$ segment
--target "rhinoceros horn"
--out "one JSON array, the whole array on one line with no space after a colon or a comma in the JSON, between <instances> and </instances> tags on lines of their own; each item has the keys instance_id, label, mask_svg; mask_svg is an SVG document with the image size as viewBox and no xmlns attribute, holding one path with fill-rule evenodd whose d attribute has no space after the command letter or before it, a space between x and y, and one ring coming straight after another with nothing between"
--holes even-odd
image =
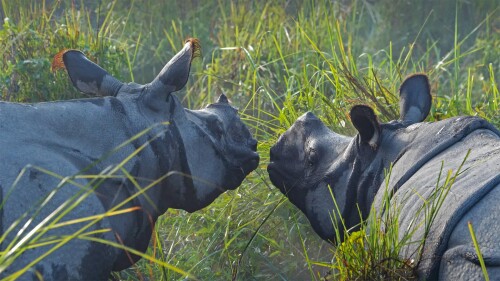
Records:
<instances>
[{"instance_id":1,"label":"rhinoceros horn","mask_svg":"<svg viewBox=\"0 0 500 281\"><path fill-rule=\"evenodd\" d=\"M223 94L221 94L218 99L217 102L218 103L224 103L229 104L229 102L227 96Z\"/></svg>"},{"instance_id":2,"label":"rhinoceros horn","mask_svg":"<svg viewBox=\"0 0 500 281\"><path fill-rule=\"evenodd\" d=\"M54 56L52 64L52 70L54 71L61 68L66 70L75 88L84 93L89 95L108 96L115 96L123 83L112 76L102 68L90 60L81 52L77 50L65 49Z\"/></svg>"}]
</instances>

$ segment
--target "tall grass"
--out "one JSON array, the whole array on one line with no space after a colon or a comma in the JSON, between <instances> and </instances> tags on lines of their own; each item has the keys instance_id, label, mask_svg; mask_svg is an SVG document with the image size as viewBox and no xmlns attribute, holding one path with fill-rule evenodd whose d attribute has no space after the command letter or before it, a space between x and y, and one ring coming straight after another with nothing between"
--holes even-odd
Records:
<instances>
[{"instance_id":1,"label":"tall grass","mask_svg":"<svg viewBox=\"0 0 500 281\"><path fill-rule=\"evenodd\" d=\"M164 263L152 262L144 259L133 268L120 273L124 280L167 280L183 278L181 274L165 264L178 268L203 280L290 280L319 279L329 271L333 255L331 246L321 241L313 232L304 216L286 200L269 182L265 168L269 160L267 152L278 136L306 111L313 111L336 132L351 135L354 131L347 115L351 105L362 103L372 105L383 122L397 117L397 88L405 76L414 72L425 72L430 75L434 100L430 121L461 114L479 115L500 126L498 81L500 61L498 23L498 9L488 1L481 1L467 18L462 15L472 7L449 0L438 5L421 1L409 10L405 1L323 1L319 0L274 2L270 1L129 1L2 1L2 14L8 18L0 31L0 80L3 99L13 101L38 101L80 97L63 74L53 74L50 70L50 58L62 48L79 48L112 74L125 81L149 82L189 36L201 38L203 58L194 62L191 77L186 89L178 93L187 107L198 108L214 100L219 93L225 93L240 110L242 117L259 141L260 167L248 177L242 186L221 196L209 207L191 214L171 209L157 223L154 241L146 254ZM406 19L411 18L407 30L419 30L415 33L405 31ZM451 24L438 21L451 18ZM433 25L437 20L442 28Z\"/></svg>"},{"instance_id":2,"label":"tall grass","mask_svg":"<svg viewBox=\"0 0 500 281\"><path fill-rule=\"evenodd\" d=\"M391 197L392 191L389 182L392 172L392 167L385 171L385 179L379 204L372 206L369 217L359 225L360 230L349 234L345 237L340 237L341 233L349 232L340 218L336 218L335 214L341 214L338 208L334 212L334 228L338 242L342 238L346 238L344 242L338 244L333 256L334 258L331 264L326 266L331 268L331 272L326 276L327 280L417 280L416 270L423 254L423 250L432 225L457 177L461 172L471 150L469 150L462 162L454 173L451 169L443 176L444 163L442 163L435 189L427 195L419 194L414 194L414 191L409 191L405 194L399 194L398 198ZM399 225L400 220L401 208L411 196L418 196L421 201L413 216L413 220L407 227L403 228ZM419 229L423 229L421 237L415 237Z\"/></svg>"}]
</instances>

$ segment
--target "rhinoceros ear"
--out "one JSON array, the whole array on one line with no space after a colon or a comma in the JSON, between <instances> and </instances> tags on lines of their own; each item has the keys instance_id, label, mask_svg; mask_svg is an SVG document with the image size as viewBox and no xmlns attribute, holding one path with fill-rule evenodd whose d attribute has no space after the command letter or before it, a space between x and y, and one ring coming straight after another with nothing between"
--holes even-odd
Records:
<instances>
[{"instance_id":1,"label":"rhinoceros ear","mask_svg":"<svg viewBox=\"0 0 500 281\"><path fill-rule=\"evenodd\" d=\"M182 50L177 53L164 67L155 79L150 84L149 90L146 94L147 95L145 102L152 107L155 108L163 101L164 102L168 95L183 88L187 82L189 75L192 60L200 54L201 47L198 39L190 38L186 42Z\"/></svg>"},{"instance_id":2,"label":"rhinoceros ear","mask_svg":"<svg viewBox=\"0 0 500 281\"><path fill-rule=\"evenodd\" d=\"M374 113L373 109L368 106L362 105L356 105L351 109L350 114L351 121L358 132L361 140L363 143L367 144L375 150L378 146L380 135L380 126L378 121Z\"/></svg>"},{"instance_id":3,"label":"rhinoceros ear","mask_svg":"<svg viewBox=\"0 0 500 281\"><path fill-rule=\"evenodd\" d=\"M102 68L88 59L83 53L77 50L70 50L66 49L55 55L52 64L52 70L54 71L63 68L66 70L74 86L80 91L86 94L102 96L115 96L123 83L112 76Z\"/></svg>"},{"instance_id":4,"label":"rhinoceros ear","mask_svg":"<svg viewBox=\"0 0 500 281\"><path fill-rule=\"evenodd\" d=\"M430 92L430 87L428 77L424 74L416 74L407 78L402 84L399 90L400 94L400 119L404 122L410 124L421 122L426 118L429 113L431 107L432 99Z\"/></svg>"}]
</instances>

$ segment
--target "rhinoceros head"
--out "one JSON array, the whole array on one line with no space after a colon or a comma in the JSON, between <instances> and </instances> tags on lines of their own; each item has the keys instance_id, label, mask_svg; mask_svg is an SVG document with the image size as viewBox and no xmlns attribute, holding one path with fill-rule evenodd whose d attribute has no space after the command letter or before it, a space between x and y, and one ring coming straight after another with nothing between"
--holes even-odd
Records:
<instances>
[{"instance_id":1,"label":"rhinoceros head","mask_svg":"<svg viewBox=\"0 0 500 281\"><path fill-rule=\"evenodd\" d=\"M337 224L339 232L344 232L339 218L341 217L349 228L360 222L359 211L367 213L375 192L378 188L385 168L394 160L405 144L392 139L399 129L424 120L429 112L431 101L427 77L423 75L415 75L408 78L400 87L400 101L401 115L400 120L385 124L379 124L373 110L365 105L354 106L350 112L350 118L358 132L354 138L340 135L330 130L315 116L309 112L300 117L278 140L270 150L270 162L268 172L272 183L295 205L307 216L315 231L325 240L333 241L336 237L333 224Z\"/></svg>"},{"instance_id":2,"label":"rhinoceros head","mask_svg":"<svg viewBox=\"0 0 500 281\"><path fill-rule=\"evenodd\" d=\"M343 195L327 187L326 178L331 169L332 163L343 158L342 154L351 139L335 133L328 129L313 113L308 112L297 119L295 123L284 133L280 136L277 142L270 150L270 162L267 168L271 182L295 205L306 214L316 232L325 240L331 240L334 232L331 215L334 205L331 199L334 194L340 204L339 208L343 208Z\"/></svg>"},{"instance_id":3,"label":"rhinoceros head","mask_svg":"<svg viewBox=\"0 0 500 281\"><path fill-rule=\"evenodd\" d=\"M230 105L226 96L222 94L216 103L211 104L200 110L184 110L185 121L181 118L174 118L174 122L184 129L179 131L184 143L187 167L183 170L189 170L189 177L177 182L177 188L182 195L171 202L170 207L179 208L189 211L193 211L208 205L222 193L229 189L236 189L248 174L256 168L259 162L259 157L256 152L257 142L251 135L248 129L240 119L238 115L238 110ZM197 140L196 135L204 135L204 141Z\"/></svg>"},{"instance_id":4,"label":"rhinoceros head","mask_svg":"<svg viewBox=\"0 0 500 281\"><path fill-rule=\"evenodd\" d=\"M246 176L257 167L259 160L256 150L257 142L251 135L248 129L238 116L238 111L230 105L226 96L221 95L216 103L212 104L201 110L193 110L185 109L178 98L170 93L183 89L188 79L192 59L198 54L200 46L197 39L188 39L183 47L164 67L153 81L145 85L133 83L122 83L96 64L89 60L80 51L68 50L59 53L54 60L53 68L66 68L74 86L86 94L97 96L107 96L115 104L121 104L118 109L126 113L130 127L141 126L136 131L158 124L165 124L167 132L151 145L155 147L154 158L145 160L152 163L144 165L149 166L148 177L158 178L168 173L172 174L162 182L164 187L160 198L155 198L155 208L162 210L169 208L178 208L190 211L196 211L206 206L224 191L238 187ZM163 170L152 173L157 167L158 161Z\"/></svg>"},{"instance_id":5,"label":"rhinoceros head","mask_svg":"<svg viewBox=\"0 0 500 281\"><path fill-rule=\"evenodd\" d=\"M270 150L270 162L268 166L268 170L272 183L277 187L286 195L292 198L298 195L297 201L301 201L300 193L305 192L313 186L317 184L325 175L329 167L329 163L339 158L340 155L350 139L330 131L313 113L309 112L301 116L296 121L285 133L281 135L277 142Z\"/></svg>"},{"instance_id":6,"label":"rhinoceros head","mask_svg":"<svg viewBox=\"0 0 500 281\"><path fill-rule=\"evenodd\" d=\"M257 167L259 159L257 152L257 141L252 137L250 132L246 126L242 123L238 114L238 110L230 105L226 96L222 94L216 103L208 105L205 109L193 111L190 111L193 117L203 122L204 128L211 132L210 134L213 139L213 143L218 147L217 150L223 157L223 162L225 166L224 173L221 174L220 182L225 182L224 188L229 189L234 189L240 185L243 178ZM211 115L215 118L204 118L205 115Z\"/></svg>"}]
</instances>

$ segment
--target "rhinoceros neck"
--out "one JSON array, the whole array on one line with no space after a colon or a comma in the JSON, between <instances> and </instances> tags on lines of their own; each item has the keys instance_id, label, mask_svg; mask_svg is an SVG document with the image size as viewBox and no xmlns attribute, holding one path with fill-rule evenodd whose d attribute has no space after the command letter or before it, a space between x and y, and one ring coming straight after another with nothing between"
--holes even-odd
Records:
<instances>
[{"instance_id":1,"label":"rhinoceros neck","mask_svg":"<svg viewBox=\"0 0 500 281\"><path fill-rule=\"evenodd\" d=\"M138 118L148 120L139 126L142 131L137 135L144 134L132 141L131 145L134 150L130 154L137 153L126 165L126 169L132 177L137 177L135 185L140 185L141 191L129 183L128 192L131 196L139 192L140 196L135 199L137 203L144 215L142 219L146 226L151 228L150 221L154 221L170 207L169 203L172 197L175 197L175 185L169 184L171 176L170 171L181 171L187 173L185 162L183 158L185 154L184 144L179 131L178 125L174 119L183 117L178 115L183 113L184 108L177 99L172 100L164 104L165 109L161 114L157 114L152 120L151 116L142 112L138 113Z\"/></svg>"},{"instance_id":2,"label":"rhinoceros neck","mask_svg":"<svg viewBox=\"0 0 500 281\"><path fill-rule=\"evenodd\" d=\"M376 153L369 145L361 144L359 138L355 138L350 145L348 155L351 159L345 162L350 164L345 169L350 172L343 177L341 186L345 186L344 205L342 212L342 217L347 228L358 228L361 219L366 219L369 214L371 205L383 179L383 170L390 165L388 164L384 154Z\"/></svg>"},{"instance_id":3,"label":"rhinoceros neck","mask_svg":"<svg viewBox=\"0 0 500 281\"><path fill-rule=\"evenodd\" d=\"M381 135L380 146L376 149L361 141L359 135L349 140L349 144L343 149L344 153L334 162L327 177L327 181L333 189L345 226L349 229L358 227L360 222L368 217L374 198L378 191L384 178L384 170L389 168L391 163L398 155L404 146L394 138L393 129L400 126L389 125L383 127ZM383 145L386 143L390 143L390 145Z\"/></svg>"}]
</instances>

